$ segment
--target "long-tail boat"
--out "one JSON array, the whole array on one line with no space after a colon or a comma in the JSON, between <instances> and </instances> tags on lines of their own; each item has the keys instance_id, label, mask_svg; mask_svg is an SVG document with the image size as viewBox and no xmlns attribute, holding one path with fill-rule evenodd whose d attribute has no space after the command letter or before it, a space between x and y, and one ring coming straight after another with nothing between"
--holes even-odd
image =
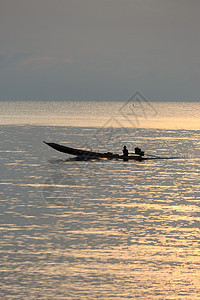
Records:
<instances>
[{"instance_id":1,"label":"long-tail boat","mask_svg":"<svg viewBox=\"0 0 200 300\"><path fill-rule=\"evenodd\" d=\"M144 157L144 152L140 150L142 149L136 148L135 149L135 154L131 155L133 154L127 156L118 154L114 154L110 152L106 152L104 153L91 151L79 149L77 149L69 147L55 143L48 143L44 141L44 143L51 147L52 148L60 152L66 153L72 155L74 155L80 158L86 159L103 158L112 159L131 160L136 160L140 161L150 159L157 159L161 157L152 156L150 157Z\"/></svg>"}]
</instances>

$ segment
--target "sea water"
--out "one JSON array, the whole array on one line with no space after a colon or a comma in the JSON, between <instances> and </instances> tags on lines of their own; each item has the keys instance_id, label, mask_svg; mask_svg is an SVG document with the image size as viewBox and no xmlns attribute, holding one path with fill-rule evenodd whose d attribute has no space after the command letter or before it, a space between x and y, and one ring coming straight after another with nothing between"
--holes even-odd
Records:
<instances>
[{"instance_id":1,"label":"sea water","mask_svg":"<svg viewBox=\"0 0 200 300\"><path fill-rule=\"evenodd\" d=\"M1 266L0 295L2 299L200 299L200 232L199 228L200 216L200 104L192 102L183 103L120 102L14 102L0 102L0 178ZM158 159L141 162L133 161L100 160L78 161L63 153L58 152L44 144L42 140L63 144L71 147L106 152L121 153L125 144L131 154L137 145L148 154L161 157L176 157L172 159Z\"/></svg>"}]
</instances>

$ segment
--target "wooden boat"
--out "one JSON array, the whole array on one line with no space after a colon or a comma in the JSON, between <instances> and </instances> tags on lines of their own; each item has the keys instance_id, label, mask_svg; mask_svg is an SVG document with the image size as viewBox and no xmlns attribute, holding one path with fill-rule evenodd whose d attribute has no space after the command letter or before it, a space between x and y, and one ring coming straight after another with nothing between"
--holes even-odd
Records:
<instances>
[{"instance_id":1,"label":"wooden boat","mask_svg":"<svg viewBox=\"0 0 200 300\"><path fill-rule=\"evenodd\" d=\"M60 152L61 152L77 156L83 158L87 159L98 158L116 159L129 160L136 160L140 161L148 159L152 159L153 158L144 157L140 155L136 154L127 156L116 154L114 154L110 152L103 153L90 151L86 150L77 149L54 143L48 143L44 141L44 143L56 150Z\"/></svg>"}]
</instances>

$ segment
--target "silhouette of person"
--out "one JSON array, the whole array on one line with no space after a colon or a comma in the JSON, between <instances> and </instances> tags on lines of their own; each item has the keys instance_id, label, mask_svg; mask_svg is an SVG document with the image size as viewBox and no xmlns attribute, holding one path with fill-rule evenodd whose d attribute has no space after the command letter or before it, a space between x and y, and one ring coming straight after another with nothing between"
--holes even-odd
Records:
<instances>
[{"instance_id":1,"label":"silhouette of person","mask_svg":"<svg viewBox=\"0 0 200 300\"><path fill-rule=\"evenodd\" d=\"M124 156L128 156L129 152L128 154L128 150L125 145L123 148L123 154Z\"/></svg>"}]
</instances>

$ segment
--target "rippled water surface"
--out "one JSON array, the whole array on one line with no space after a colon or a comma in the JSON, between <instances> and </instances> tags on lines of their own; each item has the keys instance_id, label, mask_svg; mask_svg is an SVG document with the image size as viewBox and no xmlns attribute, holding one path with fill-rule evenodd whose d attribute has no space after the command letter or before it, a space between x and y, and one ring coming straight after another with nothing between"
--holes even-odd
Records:
<instances>
[{"instance_id":1,"label":"rippled water surface","mask_svg":"<svg viewBox=\"0 0 200 300\"><path fill-rule=\"evenodd\" d=\"M200 299L200 229L200 128L199 117L200 107L199 103L148 104L134 114L129 107L121 103L64 103L48 102L22 103L0 102L0 166L1 170L0 175L1 268L0 292L1 299ZM43 140L60 143L73 147L120 153L125 143L131 153L136 145L143 149L149 154L164 157L178 157L175 159L164 159L148 160L144 162L104 160L79 161L72 159L69 155L57 152L43 144Z\"/></svg>"}]
</instances>

